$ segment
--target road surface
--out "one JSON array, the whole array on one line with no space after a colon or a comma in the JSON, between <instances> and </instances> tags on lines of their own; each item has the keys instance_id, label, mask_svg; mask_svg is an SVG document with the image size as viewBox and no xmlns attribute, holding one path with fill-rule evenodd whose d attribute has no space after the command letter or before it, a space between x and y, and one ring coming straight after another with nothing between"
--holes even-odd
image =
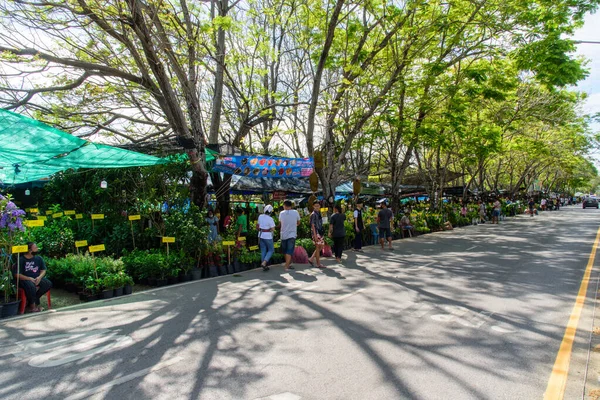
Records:
<instances>
[{"instance_id":1,"label":"road surface","mask_svg":"<svg viewBox=\"0 0 600 400\"><path fill-rule=\"evenodd\" d=\"M553 396L562 385L560 368L551 375L556 361L571 361L564 399L581 398L585 374L598 272L589 262L600 222L600 211L567 206L558 212L547 212L535 217L520 216L496 225L485 224L396 241L394 252L368 246L363 253L346 252L342 266L326 261L329 268L322 270L300 266L294 273L285 273L281 267L200 281L18 319L0 321L0 399L261 399L282 400L335 399L541 399L549 386ZM579 318L576 314L570 321L578 327L572 348L565 348L565 334L586 269L591 275L583 292L587 299Z\"/></svg>"}]
</instances>

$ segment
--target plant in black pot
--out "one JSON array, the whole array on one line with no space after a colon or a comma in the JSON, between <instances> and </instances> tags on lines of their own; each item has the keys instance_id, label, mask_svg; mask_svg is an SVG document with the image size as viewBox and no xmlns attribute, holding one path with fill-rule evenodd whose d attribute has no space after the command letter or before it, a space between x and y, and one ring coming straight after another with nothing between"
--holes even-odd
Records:
<instances>
[{"instance_id":1,"label":"plant in black pot","mask_svg":"<svg viewBox=\"0 0 600 400\"><path fill-rule=\"evenodd\" d=\"M97 300L101 294L101 290L103 282L103 279L98 279L90 275L85 281L84 294L84 298L81 300L92 301Z\"/></svg>"},{"instance_id":2,"label":"plant in black pot","mask_svg":"<svg viewBox=\"0 0 600 400\"><path fill-rule=\"evenodd\" d=\"M102 298L105 299L109 299L113 297L114 295L114 291L116 284L117 286L117 281L118 277L114 274L107 274L102 280Z\"/></svg>"},{"instance_id":3,"label":"plant in black pot","mask_svg":"<svg viewBox=\"0 0 600 400\"><path fill-rule=\"evenodd\" d=\"M122 296L123 294L125 284L125 280L127 276L127 275L122 272L120 272L115 274L114 291L113 296L116 297Z\"/></svg>"},{"instance_id":4,"label":"plant in black pot","mask_svg":"<svg viewBox=\"0 0 600 400\"><path fill-rule=\"evenodd\" d=\"M24 232L23 217L26 213L17 207L9 195L5 196L0 195L0 249L3 252L4 256L0 265L0 292L2 296L0 300L2 304L1 316L5 317L17 314L20 301L16 298L18 283L15 284L13 273L13 261L10 256L13 245L21 245L27 241Z\"/></svg>"},{"instance_id":5,"label":"plant in black pot","mask_svg":"<svg viewBox=\"0 0 600 400\"><path fill-rule=\"evenodd\" d=\"M124 295L128 295L132 294L133 284L134 286L134 281L132 277L128 275L124 275L123 282L124 286L123 289L123 293Z\"/></svg>"},{"instance_id":6,"label":"plant in black pot","mask_svg":"<svg viewBox=\"0 0 600 400\"><path fill-rule=\"evenodd\" d=\"M251 264L251 269L255 269L260 267L261 261L261 257L262 257L260 252L252 252L251 255L251 261L250 266Z\"/></svg>"},{"instance_id":7,"label":"plant in black pot","mask_svg":"<svg viewBox=\"0 0 600 400\"><path fill-rule=\"evenodd\" d=\"M16 286L14 283L13 275L10 269L2 269L0 276L0 292L4 292L3 293L2 301L0 305L1 306L0 315L3 318L12 316L17 315L19 308L20 300L15 300L17 291Z\"/></svg>"},{"instance_id":8,"label":"plant in black pot","mask_svg":"<svg viewBox=\"0 0 600 400\"><path fill-rule=\"evenodd\" d=\"M236 271L236 272L245 271L249 269L252 262L252 255L250 251L247 248L243 247L240 252L238 258L239 263L240 267L240 271Z\"/></svg>"}]
</instances>

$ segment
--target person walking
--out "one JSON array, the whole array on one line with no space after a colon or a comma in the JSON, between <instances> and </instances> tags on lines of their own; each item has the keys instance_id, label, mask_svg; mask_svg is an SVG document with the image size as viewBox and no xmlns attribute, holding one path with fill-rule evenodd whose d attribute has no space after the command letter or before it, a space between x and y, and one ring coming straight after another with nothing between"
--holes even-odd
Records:
<instances>
[{"instance_id":1,"label":"person walking","mask_svg":"<svg viewBox=\"0 0 600 400\"><path fill-rule=\"evenodd\" d=\"M334 209L334 214L331 216L329 228L329 237L333 239L334 243L334 252L337 263L341 263L342 254L344 246L345 238L345 221L346 219L345 214L343 214L341 206L335 204Z\"/></svg>"},{"instance_id":2,"label":"person walking","mask_svg":"<svg viewBox=\"0 0 600 400\"><path fill-rule=\"evenodd\" d=\"M533 199L534 198L530 198L529 202L528 203L530 216L533 217L534 215L534 209L535 203Z\"/></svg>"},{"instance_id":3,"label":"person walking","mask_svg":"<svg viewBox=\"0 0 600 400\"><path fill-rule=\"evenodd\" d=\"M264 271L268 271L270 269L267 265L274 252L273 232L275 227L274 221L270 214L273 212L273 208L270 204L264 207L264 213L259 216L257 223L258 236L260 241L261 259L261 265Z\"/></svg>"},{"instance_id":4,"label":"person walking","mask_svg":"<svg viewBox=\"0 0 600 400\"><path fill-rule=\"evenodd\" d=\"M14 277L19 279L19 287L25 291L27 302L27 312L39 312L43 310L40 307L40 298L52 288L52 282L45 277L47 270L44 260L38 255L38 247L34 242L27 243L28 248L28 252L20 257L18 267L15 265Z\"/></svg>"},{"instance_id":5,"label":"person walking","mask_svg":"<svg viewBox=\"0 0 600 400\"><path fill-rule=\"evenodd\" d=\"M389 250L393 250L392 244L391 223L394 217L392 212L387 206L387 202L383 201L381 204L381 209L378 214L377 219L378 226L379 230L379 241L382 249L384 249L384 245L386 238L389 244Z\"/></svg>"},{"instance_id":6,"label":"person walking","mask_svg":"<svg viewBox=\"0 0 600 400\"><path fill-rule=\"evenodd\" d=\"M321 251L324 246L324 231L322 222L322 218L320 210L320 203L317 201L313 201L313 211L310 216L310 220L312 239L315 245L315 251L309 259L309 263L313 266L315 266L315 262L318 268L326 268L320 262Z\"/></svg>"},{"instance_id":7,"label":"person walking","mask_svg":"<svg viewBox=\"0 0 600 400\"><path fill-rule=\"evenodd\" d=\"M235 239L238 244L243 244L239 240L240 236L246 238L248 229L247 228L248 224L248 220L245 209L238 207L236 211L237 216L236 221L236 234Z\"/></svg>"},{"instance_id":8,"label":"person walking","mask_svg":"<svg viewBox=\"0 0 600 400\"><path fill-rule=\"evenodd\" d=\"M479 207L478 205L480 219L480 223L484 224L485 223L486 211L486 207L484 203L480 200L478 201Z\"/></svg>"},{"instance_id":9,"label":"person walking","mask_svg":"<svg viewBox=\"0 0 600 400\"><path fill-rule=\"evenodd\" d=\"M295 268L291 264L293 255L295 248L295 243L297 235L297 228L300 224L301 218L298 212L292 209L292 202L289 200L285 200L283 206L284 210L279 214L281 245L281 249L285 258L285 272Z\"/></svg>"},{"instance_id":10,"label":"person walking","mask_svg":"<svg viewBox=\"0 0 600 400\"><path fill-rule=\"evenodd\" d=\"M358 199L356 203L356 207L353 214L354 220L355 237L354 244L354 250L359 252L363 252L362 247L362 233L364 230L364 225L362 213L363 204L362 200Z\"/></svg>"},{"instance_id":11,"label":"person walking","mask_svg":"<svg viewBox=\"0 0 600 400\"><path fill-rule=\"evenodd\" d=\"M499 200L497 198L493 204L493 205L492 224L499 224L499 219L501 211L501 204Z\"/></svg>"}]
</instances>

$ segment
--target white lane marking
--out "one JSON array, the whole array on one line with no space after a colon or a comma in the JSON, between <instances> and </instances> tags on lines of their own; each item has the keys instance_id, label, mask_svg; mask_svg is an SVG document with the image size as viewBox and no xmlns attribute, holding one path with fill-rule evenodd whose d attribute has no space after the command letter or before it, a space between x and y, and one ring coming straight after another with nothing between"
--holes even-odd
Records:
<instances>
[{"instance_id":1,"label":"white lane marking","mask_svg":"<svg viewBox=\"0 0 600 400\"><path fill-rule=\"evenodd\" d=\"M125 376L99 386L73 394L64 400L80 400L111 388L114 386L124 383L151 373L179 362L184 359L181 357L175 357L175 358L161 362L153 366Z\"/></svg>"},{"instance_id":2,"label":"white lane marking","mask_svg":"<svg viewBox=\"0 0 600 400\"><path fill-rule=\"evenodd\" d=\"M491 329L497 332L502 333L515 333L516 331L514 330L503 328L499 326L492 326Z\"/></svg>"},{"instance_id":3,"label":"white lane marking","mask_svg":"<svg viewBox=\"0 0 600 400\"><path fill-rule=\"evenodd\" d=\"M360 293L366 290L367 289L362 288L350 293L340 296L336 298L331 301L332 303L336 303L346 299L350 297Z\"/></svg>"},{"instance_id":4,"label":"white lane marking","mask_svg":"<svg viewBox=\"0 0 600 400\"><path fill-rule=\"evenodd\" d=\"M469 251L474 249L478 247L478 245L476 245L471 247L467 249L465 250L468 251Z\"/></svg>"},{"instance_id":5,"label":"white lane marking","mask_svg":"<svg viewBox=\"0 0 600 400\"><path fill-rule=\"evenodd\" d=\"M254 400L300 400L301 396L294 394L290 392L284 392L286 393L277 394L266 397L259 398Z\"/></svg>"}]
</instances>

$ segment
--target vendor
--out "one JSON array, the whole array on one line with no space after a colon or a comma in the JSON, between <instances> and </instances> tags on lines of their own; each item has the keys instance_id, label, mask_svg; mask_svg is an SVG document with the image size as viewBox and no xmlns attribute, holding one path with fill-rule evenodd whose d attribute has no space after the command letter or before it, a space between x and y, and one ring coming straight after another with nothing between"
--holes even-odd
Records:
<instances>
[{"instance_id":1,"label":"vendor","mask_svg":"<svg viewBox=\"0 0 600 400\"><path fill-rule=\"evenodd\" d=\"M19 287L24 290L27 300L26 312L38 312L43 310L40 307L40 298L53 287L51 281L45 278L47 270L43 259L37 255L38 251L37 245L32 242L27 243L28 252L19 258L18 269L15 266L15 276L19 281Z\"/></svg>"}]
</instances>

